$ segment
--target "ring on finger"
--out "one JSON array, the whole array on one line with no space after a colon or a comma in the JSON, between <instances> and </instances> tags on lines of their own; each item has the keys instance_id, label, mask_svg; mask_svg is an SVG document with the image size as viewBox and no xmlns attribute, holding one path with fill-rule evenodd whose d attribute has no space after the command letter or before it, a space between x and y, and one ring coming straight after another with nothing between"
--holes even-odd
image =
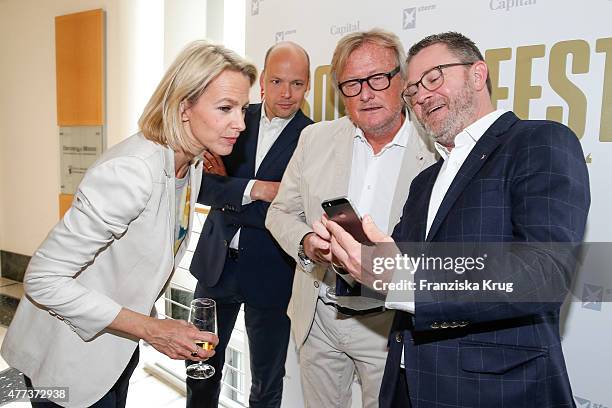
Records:
<instances>
[{"instance_id":1,"label":"ring on finger","mask_svg":"<svg viewBox=\"0 0 612 408\"><path fill-rule=\"evenodd\" d=\"M191 352L191 356L193 357L197 357L198 355L199 346L196 345L196 350Z\"/></svg>"}]
</instances>

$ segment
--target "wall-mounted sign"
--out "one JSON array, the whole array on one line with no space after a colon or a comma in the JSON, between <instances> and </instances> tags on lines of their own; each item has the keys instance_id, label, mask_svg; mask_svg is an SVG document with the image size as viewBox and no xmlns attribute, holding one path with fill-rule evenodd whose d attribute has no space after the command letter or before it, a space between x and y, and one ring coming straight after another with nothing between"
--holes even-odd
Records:
<instances>
[{"instance_id":1,"label":"wall-mounted sign","mask_svg":"<svg viewBox=\"0 0 612 408\"><path fill-rule=\"evenodd\" d=\"M74 194L78 185L89 167L100 157L103 147L103 126L72 126L70 127L60 127L60 145L61 187L61 192L65 194Z\"/></svg>"}]
</instances>

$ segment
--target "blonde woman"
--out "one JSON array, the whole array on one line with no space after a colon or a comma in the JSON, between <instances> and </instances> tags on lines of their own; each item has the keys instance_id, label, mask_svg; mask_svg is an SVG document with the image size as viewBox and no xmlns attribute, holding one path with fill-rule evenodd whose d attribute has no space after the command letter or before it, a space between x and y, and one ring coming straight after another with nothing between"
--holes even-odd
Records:
<instances>
[{"instance_id":1,"label":"blonde woman","mask_svg":"<svg viewBox=\"0 0 612 408\"><path fill-rule=\"evenodd\" d=\"M67 395L60 392L47 396L49 401L33 402L33 406L124 407L129 379L138 361L138 340L143 339L159 351L174 359L204 360L215 353L195 346L197 340L217 343L217 336L202 332L186 322L151 318L154 303L167 285L175 265L185 251L194 206L201 180L201 166L197 157L205 150L222 155L229 154L239 134L245 127L243 116L248 103L248 92L256 77L256 68L228 49L202 41L196 41L185 48L166 73L149 101L139 122L141 131L108 150L88 171L78 188L71 207L33 255L24 278L25 293L2 345L2 355L9 364L24 373L27 385L36 388L67 387Z\"/></svg>"}]
</instances>

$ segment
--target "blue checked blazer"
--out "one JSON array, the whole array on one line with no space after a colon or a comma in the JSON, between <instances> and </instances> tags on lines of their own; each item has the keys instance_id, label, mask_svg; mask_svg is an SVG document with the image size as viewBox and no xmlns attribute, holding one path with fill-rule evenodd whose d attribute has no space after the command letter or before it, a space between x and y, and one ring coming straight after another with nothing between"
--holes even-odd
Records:
<instances>
[{"instance_id":1,"label":"blue checked blazer","mask_svg":"<svg viewBox=\"0 0 612 408\"><path fill-rule=\"evenodd\" d=\"M559 329L560 302L532 303L501 302L495 303L425 301L421 293L415 292L415 316L397 311L390 337L390 348L380 394L380 406L390 408L398 377L403 345L408 393L413 408L448 407L476 408L481 407L573 407L574 403L560 342ZM413 180L402 218L392 234L396 242L561 242L578 243L582 241L590 202L588 174L580 142L570 129L556 122L519 120L511 111L503 115L490 127L476 144L447 191L427 236L426 223L430 196L443 160L425 170ZM532 273L525 277L537 292L556 280L566 279L563 273L551 274L536 264ZM430 279L427 271L416 271L415 279Z\"/></svg>"}]
</instances>

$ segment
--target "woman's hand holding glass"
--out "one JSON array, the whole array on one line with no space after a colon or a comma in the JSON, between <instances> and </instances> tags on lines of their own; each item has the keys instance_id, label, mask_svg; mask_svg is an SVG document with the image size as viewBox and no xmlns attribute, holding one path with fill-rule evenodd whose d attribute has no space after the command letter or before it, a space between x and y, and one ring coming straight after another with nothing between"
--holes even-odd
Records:
<instances>
[{"instance_id":1,"label":"woman's hand holding glass","mask_svg":"<svg viewBox=\"0 0 612 408\"><path fill-rule=\"evenodd\" d=\"M155 349L173 359L203 361L213 356L215 352L213 348L218 342L218 337L214 332L202 331L198 329L195 325L182 320L162 319L151 319L144 329L147 335L142 338L147 342L152 345ZM196 346L196 344L212 344L213 347L206 349Z\"/></svg>"}]
</instances>

